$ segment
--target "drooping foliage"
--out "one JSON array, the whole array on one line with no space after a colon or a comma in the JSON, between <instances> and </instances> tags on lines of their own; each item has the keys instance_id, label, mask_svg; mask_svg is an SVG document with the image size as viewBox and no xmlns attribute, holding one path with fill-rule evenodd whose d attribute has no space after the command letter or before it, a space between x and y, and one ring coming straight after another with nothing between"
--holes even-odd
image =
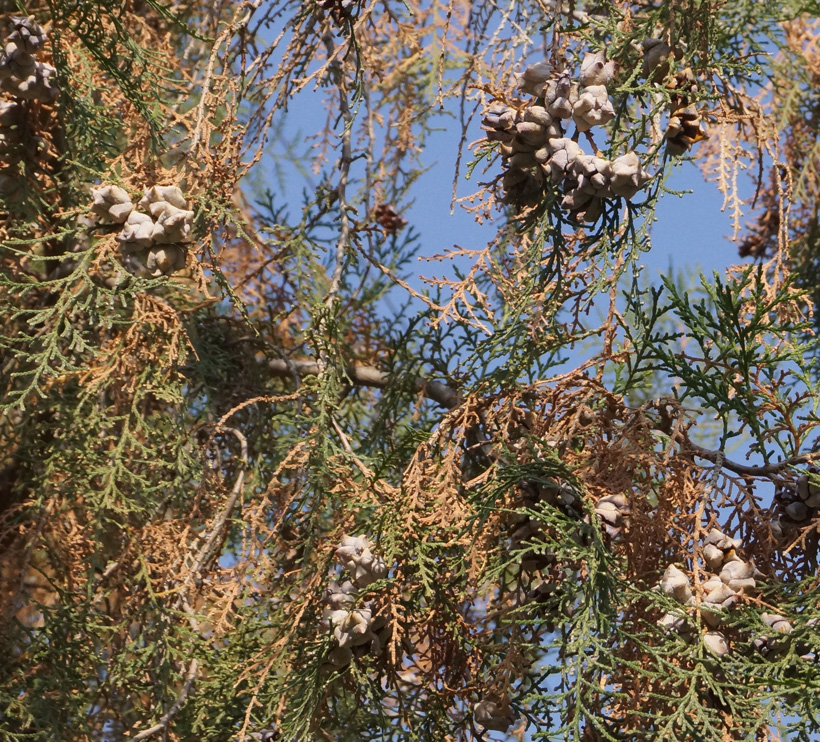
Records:
<instances>
[{"instance_id":1,"label":"drooping foliage","mask_svg":"<svg viewBox=\"0 0 820 742\"><path fill-rule=\"evenodd\" d=\"M635 740L810 739L820 731L818 524L820 520L813 305L817 254L818 12L815 2L472 2L430 3L350 0L190 3L37 1L4 8L0 65L0 443L0 738L12 740ZM650 283L644 271L655 211L672 171L693 158L724 192L744 262L720 274ZM453 181L454 216L481 225L483 244L442 238L447 232L414 216L413 201L428 168ZM429 147L442 128L448 133L448 158Z\"/></svg>"}]
</instances>

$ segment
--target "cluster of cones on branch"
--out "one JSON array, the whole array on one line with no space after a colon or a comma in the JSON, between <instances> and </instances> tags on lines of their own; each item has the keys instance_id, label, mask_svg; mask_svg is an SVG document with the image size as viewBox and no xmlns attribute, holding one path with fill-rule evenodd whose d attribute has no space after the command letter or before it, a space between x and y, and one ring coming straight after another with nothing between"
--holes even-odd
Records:
<instances>
[{"instance_id":1,"label":"cluster of cones on branch","mask_svg":"<svg viewBox=\"0 0 820 742\"><path fill-rule=\"evenodd\" d=\"M145 190L144 195L135 207L128 192L116 185L105 185L92 190L93 203L90 210L98 224L122 225L116 238L120 245L120 258L124 267L132 274L147 277L169 275L184 268L187 255L186 243L192 240L193 211L188 208L188 203L178 186L153 186Z\"/></svg>"}]
</instances>

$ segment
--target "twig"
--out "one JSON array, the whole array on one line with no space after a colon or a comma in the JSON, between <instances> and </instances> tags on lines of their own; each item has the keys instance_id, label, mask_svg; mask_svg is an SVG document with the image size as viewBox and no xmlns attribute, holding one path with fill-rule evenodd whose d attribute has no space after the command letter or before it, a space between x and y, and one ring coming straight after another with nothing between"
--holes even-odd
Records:
<instances>
[{"instance_id":1,"label":"twig","mask_svg":"<svg viewBox=\"0 0 820 742\"><path fill-rule=\"evenodd\" d=\"M217 430L230 432L239 440L241 448L241 467L235 481L229 498L222 511L217 518L210 535L199 551L191 570L192 575L197 576L212 557L224 537L228 521L243 488L248 458L248 446L246 437L236 429L218 425ZM173 705L154 726L142 731L132 738L132 742L149 738L155 734L164 730L179 711L189 695L198 672L198 662L195 657L190 663L183 686L177 699ZM196 633L200 633L199 623L183 591L179 596L178 601L189 617L189 622Z\"/></svg>"},{"instance_id":2,"label":"twig","mask_svg":"<svg viewBox=\"0 0 820 742\"><path fill-rule=\"evenodd\" d=\"M146 739L161 731L165 730L170 722L178 713L188 696L195 680L198 670L198 660L192 659L187 672L185 681L177 699L170 709L162 716L158 723L130 738L131 742Z\"/></svg>"},{"instance_id":3,"label":"twig","mask_svg":"<svg viewBox=\"0 0 820 742\"><path fill-rule=\"evenodd\" d=\"M338 424L335 419L331 418L331 424L339 437L345 451L346 451L362 474L366 477L371 479L374 477L374 473L368 468L354 452L348 438Z\"/></svg>"},{"instance_id":4,"label":"twig","mask_svg":"<svg viewBox=\"0 0 820 742\"><path fill-rule=\"evenodd\" d=\"M224 537L228 522L241 492L243 488L248 460L248 445L246 437L236 429L218 425L217 431L224 431L232 433L240 443L241 449L241 467L238 473L230 495L223 509L217 518L210 535L199 551L190 573L196 577L210 560Z\"/></svg>"},{"instance_id":5,"label":"twig","mask_svg":"<svg viewBox=\"0 0 820 742\"><path fill-rule=\"evenodd\" d=\"M336 306L343 276L346 257L351 241L351 225L348 211L349 207L346 190L352 161L352 133L353 117L347 101L347 88L343 66L337 58L328 68L338 90L340 116L343 128L341 135L341 153L339 163L339 178L336 190L336 199L339 210L339 234L336 244L333 269L324 302L324 307L317 323L320 337L317 359L320 374L324 373L328 364L328 359L325 345L328 326ZM334 48L332 36L328 33L323 38L330 59L334 56Z\"/></svg>"},{"instance_id":6,"label":"twig","mask_svg":"<svg viewBox=\"0 0 820 742\"><path fill-rule=\"evenodd\" d=\"M197 113L196 124L192 136L189 152L191 160L195 159L201 136L207 102L215 64L219 50L224 42L240 29L247 26L253 13L261 5L261 0L253 0L253 2L247 2L240 6L239 12L248 9L244 16L227 27L216 40L209 56L203 81L200 100L197 107Z\"/></svg>"},{"instance_id":7,"label":"twig","mask_svg":"<svg viewBox=\"0 0 820 742\"><path fill-rule=\"evenodd\" d=\"M350 242L350 223L346 191L352 159L352 133L353 117L347 101L347 88L341 61L337 60L331 66L331 72L336 79L339 95L339 104L343 128L341 136L342 147L339 168L340 172L336 192L339 209L339 232L334 263L334 268L325 302L326 307L331 308L336 299L342 279L345 258ZM333 52L332 38L328 34L325 38L329 57Z\"/></svg>"},{"instance_id":8,"label":"twig","mask_svg":"<svg viewBox=\"0 0 820 742\"><path fill-rule=\"evenodd\" d=\"M397 276L386 266L377 260L362 246L358 244L353 244L362 256L390 280L404 290L409 294L423 303L430 308L437 311L443 311L444 307L431 300L428 296L419 292L414 289L405 281Z\"/></svg>"}]
</instances>

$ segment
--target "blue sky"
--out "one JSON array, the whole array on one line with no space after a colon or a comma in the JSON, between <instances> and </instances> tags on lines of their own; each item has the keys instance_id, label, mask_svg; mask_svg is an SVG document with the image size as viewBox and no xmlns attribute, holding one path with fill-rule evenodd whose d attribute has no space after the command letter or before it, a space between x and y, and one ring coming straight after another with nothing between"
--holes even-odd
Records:
<instances>
[{"instance_id":1,"label":"blue sky","mask_svg":"<svg viewBox=\"0 0 820 742\"><path fill-rule=\"evenodd\" d=\"M658 220L652 228L653 249L644 258L653 278L670 267L710 275L713 270L721 271L731 264L739 262L736 247L725 237L732 232L728 213L721 213L722 197L714 183L706 182L695 164L683 161L666 184L670 189L682 191L693 191L682 196L666 195L660 200L656 214ZM417 182L414 206L405 216L422 235L426 255L440 252L454 244L477 244L488 240L495 230L491 225L477 226L469 215L456 208L451 216L450 209L457 124L453 121L451 130L441 130L430 137L424 161L432 166ZM481 177L476 177L470 182L461 179L458 195L463 196L476 189L476 182ZM429 264L420 262L420 272L426 272L431 269ZM468 154L462 158L462 171L470 159Z\"/></svg>"},{"instance_id":2,"label":"blue sky","mask_svg":"<svg viewBox=\"0 0 820 742\"><path fill-rule=\"evenodd\" d=\"M696 275L699 271L710 275L713 270L721 272L728 266L739 261L736 247L727 237L732 231L728 213L721 212L722 196L714 183L706 182L692 162L682 162L667 183L668 188L678 191L692 191L681 196L667 194L660 200L656 213L657 220L652 229L652 249L644 259L654 283L658 274L672 268ZM415 184L413 207L401 213L421 236L421 257L437 254L456 244L477 247L492 238L496 227L491 224L477 225L469 214L456 205L451 214L451 199L457 143L461 128L455 120L442 117L442 128L430 135L422 157L423 164L429 168ZM321 120L318 115L324 91L301 94L293 103L284 130L284 138L298 142L299 149L307 146L306 135L312 134L296 123ZM300 199L295 195L310 183L291 167L284 167L282 175L286 180L293 210ZM476 190L481 177L477 171L471 182L463 178L471 154L466 151L462 157L458 196L463 197ZM442 274L447 264L419 261L415 267L420 275ZM267 185L276 191L276 178L270 177ZM261 168L270 176L274 172L262 162ZM283 151L280 143L274 143L272 151ZM474 139L481 135L476 121ZM411 279L411 286L420 287L419 283ZM314 176L310 181L319 182Z\"/></svg>"}]
</instances>

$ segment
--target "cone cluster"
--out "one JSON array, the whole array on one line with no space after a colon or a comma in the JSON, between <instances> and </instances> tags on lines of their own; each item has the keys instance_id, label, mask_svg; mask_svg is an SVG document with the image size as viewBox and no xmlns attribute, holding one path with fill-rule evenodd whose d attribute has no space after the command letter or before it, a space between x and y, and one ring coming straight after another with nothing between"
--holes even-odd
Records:
<instances>
[{"instance_id":1,"label":"cone cluster","mask_svg":"<svg viewBox=\"0 0 820 742\"><path fill-rule=\"evenodd\" d=\"M519 566L523 572L532 573L557 565L557 557L544 543L546 538L545 525L540 519L532 517L525 513L515 512L508 516L508 533L511 551L520 553ZM546 505L579 522L589 522L589 517L584 515L579 495L568 487L556 482L548 485L525 481L518 484L516 506L536 511ZM593 507L606 534L611 538L617 537L628 523L630 511L627 497L620 493L601 497ZM553 605L556 599L557 585L553 580L539 582L527 592L527 600L536 603Z\"/></svg>"},{"instance_id":2,"label":"cone cluster","mask_svg":"<svg viewBox=\"0 0 820 742\"><path fill-rule=\"evenodd\" d=\"M337 559L347 571L351 579L340 583L336 581L330 582L322 598L326 607L323 616L323 626L332 633L335 644L325 658L325 663L332 668L343 669L356 657L380 655L393 632L386 617L379 615L371 600L357 607L359 590L388 575L388 567L382 558L373 554L371 550L373 545L365 536L344 536L336 552Z\"/></svg>"},{"instance_id":3,"label":"cone cluster","mask_svg":"<svg viewBox=\"0 0 820 742\"><path fill-rule=\"evenodd\" d=\"M48 105L56 99L59 93L55 80L55 70L51 65L37 61L35 55L42 51L46 40L46 33L33 19L24 17L10 17L11 30L6 35L0 48L0 89L11 97L0 101L0 194L8 196L18 190L23 179L18 165L24 160L35 170L41 169L44 162L50 157L48 140L35 132L37 125L34 121L42 123L37 116L30 116L32 109L25 101L38 100Z\"/></svg>"},{"instance_id":4,"label":"cone cluster","mask_svg":"<svg viewBox=\"0 0 820 742\"><path fill-rule=\"evenodd\" d=\"M798 477L795 486L780 488L775 494L774 502L776 515L771 524L774 534L781 539L789 538L791 532L798 530L817 518L820 513L820 483L820 469L811 465L806 471Z\"/></svg>"},{"instance_id":5,"label":"cone cluster","mask_svg":"<svg viewBox=\"0 0 820 742\"><path fill-rule=\"evenodd\" d=\"M656 38L647 38L642 41L643 57L642 70L644 77L657 84L665 84L672 92L670 99L670 116L665 136L667 153L677 156L683 155L697 142L708 137L702 125L702 118L693 102L698 86L694 73L689 67L678 72L669 80L672 59L681 59L681 51Z\"/></svg>"},{"instance_id":6,"label":"cone cluster","mask_svg":"<svg viewBox=\"0 0 820 742\"><path fill-rule=\"evenodd\" d=\"M718 655L726 654L729 650L722 632L715 630L721 625L721 612L738 603L741 595L754 593L756 586L756 578L763 576L756 568L753 560L744 560L737 551L742 545L741 539L732 539L714 527L703 541L703 557L708 577L701 587L706 596L698 606L703 623L713 630L704 635L703 642ZM689 577L675 565L668 565L660 582L660 589L682 604L688 606L697 604ZM679 612L673 612L663 615L658 624L689 639L690 629L685 615Z\"/></svg>"},{"instance_id":7,"label":"cone cluster","mask_svg":"<svg viewBox=\"0 0 820 742\"><path fill-rule=\"evenodd\" d=\"M757 581L762 575L756 568L753 560L745 560L737 553L742 546L741 540L731 538L717 529L712 529L703 542L702 552L708 578L701 586L705 596L699 603L696 599L689 576L675 565L668 565L658 587L684 606L696 606L703 622L708 629L701 637L704 646L717 657L723 657L731 651L730 645L720 627L725 610L737 604L743 595L753 595L757 589ZM791 622L783 616L763 612L759 617L767 630L750 641L752 647L768 657L788 649L788 636L794 630ZM676 633L689 642L694 641L694 631L684 611L672 611L664 615L657 623L668 632ZM806 646L797 646L798 654L807 661L814 661L814 656ZM817 622L808 621L807 626Z\"/></svg>"},{"instance_id":8,"label":"cone cluster","mask_svg":"<svg viewBox=\"0 0 820 742\"><path fill-rule=\"evenodd\" d=\"M575 140L566 136L570 122L578 133L589 132L593 127L605 125L616 116L606 87L614 75L614 64L606 61L605 52L585 55L578 78L574 80L566 73L555 74L548 62L529 65L519 77L518 90L535 98L531 104L516 108L499 101L492 102L481 121L488 141L498 142L505 171L502 177L505 203L521 206L534 206L541 202L546 190L556 186L563 189L562 207L575 216L594 222L602 212L605 200L617 197L629 200L639 192L649 179L636 153L630 152L612 161L585 152Z\"/></svg>"},{"instance_id":9,"label":"cone cluster","mask_svg":"<svg viewBox=\"0 0 820 742\"><path fill-rule=\"evenodd\" d=\"M59 90L56 84L56 69L50 65L36 60L35 55L43 49L47 37L45 31L30 17L11 17L12 29L4 39L4 46L0 56L0 87L6 92L17 98L27 100L38 100L49 103L55 101L59 94Z\"/></svg>"},{"instance_id":10,"label":"cone cluster","mask_svg":"<svg viewBox=\"0 0 820 742\"><path fill-rule=\"evenodd\" d=\"M106 185L92 190L93 201L91 210L99 224L121 225L121 229L116 238L120 244L121 263L131 273L142 277L169 275L184 268L187 254L185 243L191 242L193 211L188 209L188 204L178 186L153 186L145 190L143 197L135 207L128 192L116 185Z\"/></svg>"}]
</instances>

